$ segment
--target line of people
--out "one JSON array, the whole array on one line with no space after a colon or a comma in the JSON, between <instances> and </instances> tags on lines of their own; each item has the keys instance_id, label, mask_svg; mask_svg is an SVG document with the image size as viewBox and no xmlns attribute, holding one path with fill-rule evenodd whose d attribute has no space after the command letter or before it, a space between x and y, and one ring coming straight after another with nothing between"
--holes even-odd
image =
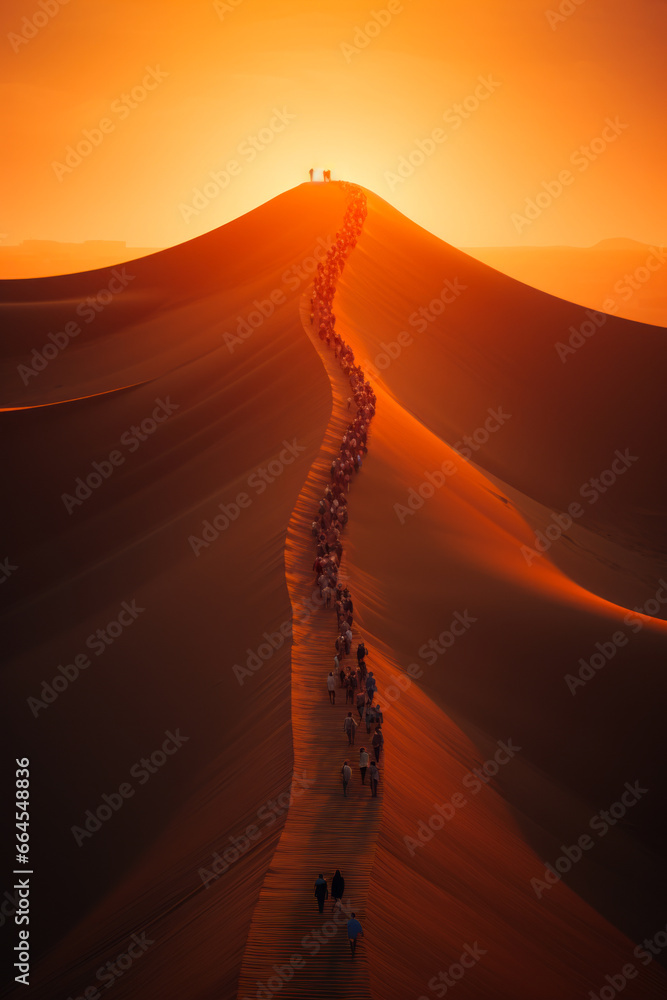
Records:
<instances>
[{"instance_id":1,"label":"line of people","mask_svg":"<svg viewBox=\"0 0 667 1000\"><path fill-rule=\"evenodd\" d=\"M334 668L346 693L346 703L356 704L360 720L365 720L368 736L374 724L373 747L375 759L370 778L372 796L376 797L379 772L377 766L384 739L381 729L382 717L380 706L372 703L377 687L372 671L367 674L363 642L357 649L358 670L343 667L343 659L350 655L353 639L353 601L349 589L337 581L342 551L341 533L348 519L347 497L352 480L359 471L366 453L369 426L375 412L376 397L360 366L356 365L353 352L336 331L333 304L338 276L342 274L347 258L358 241L367 213L366 196L359 187L343 184L350 195L342 226L324 261L318 264L311 301L311 324L317 324L319 338L332 350L348 380L352 394L347 401L347 410L355 406L354 414L343 435L338 454L331 462L331 480L318 504L318 513L311 527L316 543L316 556L313 567L325 606L329 608L335 603L338 634L335 643ZM357 724L350 711L343 725L352 746ZM326 683L331 703L335 704L336 687L334 675L331 671ZM350 770L347 760L341 768L344 795L347 796L346 769Z\"/></svg>"},{"instance_id":2,"label":"line of people","mask_svg":"<svg viewBox=\"0 0 667 1000\"><path fill-rule=\"evenodd\" d=\"M337 869L331 883L332 912L343 910L342 898L344 891L345 881L339 869ZM347 928L352 960L356 951L357 938L364 936L362 927L355 914L353 911L347 923ZM317 900L320 915L324 912L324 903L329 897L328 884L320 872L314 886L314 894Z\"/></svg>"},{"instance_id":3,"label":"line of people","mask_svg":"<svg viewBox=\"0 0 667 1000\"><path fill-rule=\"evenodd\" d=\"M378 764L384 741L381 729L383 719L379 704L373 705L373 697L377 692L377 685L372 671L367 670L365 658L368 652L362 642L357 645L357 669L345 666L344 659L352 654L354 609L351 591L338 580L342 549L341 534L348 520L347 498L352 480L360 470L366 453L369 424L375 412L376 397L360 366L356 365L353 352L337 332L332 308L337 279L342 273L347 258L357 242L367 214L366 196L358 186L341 182L349 197L343 224L324 261L318 265L311 302L310 323L317 328L318 336L333 352L348 380L351 394L347 400L347 411L354 409L351 421L346 427L337 455L331 463L331 478L318 505L318 510L312 525L312 533L316 543L316 555L313 567L325 606L337 610L337 636L335 643L334 669L326 676L329 701L335 705L337 682L346 693L346 704L356 704L360 722L365 721L367 735L375 725L372 744L375 759L371 761L365 746L359 749L360 784L365 785L368 771L371 797L376 797L380 775ZM357 938L364 935L361 925L353 912L347 926L352 959L355 954ZM333 908L341 905L345 882L337 869L332 881ZM328 894L327 882L320 873L314 887L320 914ZM343 725L349 745L353 745L357 722L349 710ZM344 797L353 774L347 759L341 769Z\"/></svg>"},{"instance_id":4,"label":"line of people","mask_svg":"<svg viewBox=\"0 0 667 1000\"><path fill-rule=\"evenodd\" d=\"M319 501L317 514L312 523L312 534L316 541L316 556L313 568L325 605L330 608L335 600L339 630L337 646L346 650L348 656L351 644L352 604L350 592L337 585L338 572L342 553L341 533L348 520L347 496L353 476L360 470L365 452L369 423L375 411L376 398L360 367L355 365L353 353L336 332L332 307L337 278L342 273L346 258L356 244L367 212L364 193L355 186L344 184L352 193L341 230L323 262L318 264L311 301L311 324L317 323L319 337L333 351L348 379L352 395L348 400L348 410L355 403L355 413L343 436L339 450L331 465L331 479Z\"/></svg>"}]
</instances>

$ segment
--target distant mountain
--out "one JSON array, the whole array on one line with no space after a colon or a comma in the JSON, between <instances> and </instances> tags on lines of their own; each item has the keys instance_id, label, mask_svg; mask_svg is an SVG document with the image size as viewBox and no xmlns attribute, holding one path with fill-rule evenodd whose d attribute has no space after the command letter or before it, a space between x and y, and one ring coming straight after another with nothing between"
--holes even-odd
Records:
<instances>
[{"instance_id":1,"label":"distant mountain","mask_svg":"<svg viewBox=\"0 0 667 1000\"><path fill-rule=\"evenodd\" d=\"M461 249L498 270L536 288L591 308L641 322L664 326L667 322L667 248L648 245L629 238L609 238L587 248L562 246L496 247L469 247Z\"/></svg>"},{"instance_id":2,"label":"distant mountain","mask_svg":"<svg viewBox=\"0 0 667 1000\"><path fill-rule=\"evenodd\" d=\"M97 269L136 259L156 252L162 248L146 247L128 247L125 241L99 240L89 240L78 243L69 243L47 240L24 240L20 244L0 246L0 279L47 277Z\"/></svg>"}]
</instances>

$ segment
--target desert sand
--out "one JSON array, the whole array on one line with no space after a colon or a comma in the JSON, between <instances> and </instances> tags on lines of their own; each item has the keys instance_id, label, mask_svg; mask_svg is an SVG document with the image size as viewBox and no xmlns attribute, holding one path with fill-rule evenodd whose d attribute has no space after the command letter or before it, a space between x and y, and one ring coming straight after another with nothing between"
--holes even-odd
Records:
<instances>
[{"instance_id":1,"label":"desert sand","mask_svg":"<svg viewBox=\"0 0 667 1000\"><path fill-rule=\"evenodd\" d=\"M33 996L74 998L104 984L98 973L143 934L150 943L112 983L117 997L347 996L386 999L441 995L450 968L460 996L534 1000L596 996L624 966L636 969L627 996L661 998L667 981L659 956L645 964L633 949L665 931L664 794L660 746L665 708L664 652L665 521L657 486L665 458L657 405L666 350L660 329L611 316L562 360L556 348L587 322L585 309L522 285L427 234L370 192L364 230L340 280L334 304L338 327L379 397L363 466L352 485L342 568L355 600L355 637L368 645L386 721L379 799L372 800L354 772L350 800L342 799L339 770L348 750L341 728L345 705L330 706L325 683L336 633L332 611L302 611L313 588L311 518L346 421L345 388L339 369L309 326L308 303L312 270L344 218L345 193L336 185L302 185L206 237L117 267L58 278L1 283L5 329L1 373L9 559L15 568L3 586L4 696L15 704L5 739L31 758L35 842L39 847L40 898L35 902ZM352 965L343 929L315 950L311 940L321 924L311 887L318 872L339 869L366 934ZM70 321L83 328L34 375L19 371ZM72 832L125 782L133 793L88 836ZM592 842L559 878L539 891L533 883L585 834ZM640 789L615 824L590 821L626 794L626 784ZM47 686L81 655L89 660L52 700ZM294 953L304 961L278 989L266 984ZM164 746L172 752L150 772L135 765ZM90 296L100 308L88 325L78 309ZM615 464L604 488L581 488ZM596 653L605 661L567 684ZM582 508L565 529L562 517L574 503Z\"/></svg>"}]
</instances>

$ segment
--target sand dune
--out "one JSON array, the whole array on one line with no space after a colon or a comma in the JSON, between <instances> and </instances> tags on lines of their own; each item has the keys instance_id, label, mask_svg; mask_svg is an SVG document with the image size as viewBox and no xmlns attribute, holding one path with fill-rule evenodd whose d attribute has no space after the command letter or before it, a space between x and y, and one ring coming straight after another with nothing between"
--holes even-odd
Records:
<instances>
[{"instance_id":1,"label":"sand dune","mask_svg":"<svg viewBox=\"0 0 667 1000\"><path fill-rule=\"evenodd\" d=\"M50 905L36 915L35 995L80 995L137 933L154 941L113 984L119 997L245 997L319 920L310 888L320 865L346 870L367 934L352 974L341 933L279 995L438 996L432 979L472 953L460 994L534 1000L596 994L628 962L638 967L633 996L663 996L664 971L632 955L636 943L663 930L665 874L660 742L665 706L665 624L652 615L625 620L628 609L654 598L665 572L663 507L656 491L663 450L655 403L664 349L659 330L611 317L562 363L554 346L585 321L584 309L525 287L431 237L368 192L369 214L334 301L338 325L379 394L368 453L351 495L343 568L355 596L355 622L380 679L387 749L377 813L361 798L343 815L337 777L345 739L332 728L324 681L336 631L323 611L304 622L295 608L307 594L311 539L304 531L344 419L339 376L303 323L310 278L303 263L337 231L344 209L343 192L335 185L303 185L212 234L125 266L133 278L105 304L113 270L0 285L6 326L0 382L7 449L8 554L18 568L4 584L6 653L2 687L18 706L7 737L33 760L35 828L48 832L40 884ZM648 790L540 900L531 883L625 791L626 782ZM91 295L104 309L39 371L26 379L19 372ZM70 829L128 779L136 792L79 848ZM628 447L639 456L592 505L579 489ZM45 708L26 703L83 650L92 662ZM179 729L189 739L142 784L131 768ZM144 608L97 657L86 640L132 602ZM585 511L541 554L526 558L541 531L578 498ZM565 679L621 631L628 640L573 693ZM499 752L498 741L520 747L476 793L466 775ZM467 799L421 847L407 841L458 791ZM491 408L500 424L466 459L453 448L486 422ZM238 324L280 290L285 299L245 337ZM207 878L232 835L241 851L219 878ZM77 503L76 480L97 471L101 482ZM420 486L445 468L444 481L419 505ZM452 644L436 654L427 644L449 631ZM247 666L261 646L268 657L260 668ZM256 476L277 461L263 490ZM294 617L294 643L280 643ZM443 292L441 315L429 304Z\"/></svg>"},{"instance_id":2,"label":"sand dune","mask_svg":"<svg viewBox=\"0 0 667 1000\"><path fill-rule=\"evenodd\" d=\"M115 989L132 996L145 982L176 998L190 992L194 957L201 996L213 989L231 996L252 906L284 817L284 808L266 805L290 789L292 769L288 643L280 629L291 619L283 556L289 514L324 433L330 409L330 386L316 354L303 338L298 316L299 290L282 283L284 270L307 259L336 225L344 202L334 188L313 212L302 212L303 196L288 195L260 241L258 220L250 223L243 247L224 230L180 250L142 261L146 288L162 286L175 305L146 320L146 332L124 330L125 312L99 316L110 325L91 343L75 341L30 385L30 399L39 403L113 387L105 396L1 414L7 441L5 507L12 532L7 554L18 568L4 586L4 690L17 707L6 738L11 747L20 744L33 761L34 825L46 836L40 880L43 903L34 917L40 953L64 939L36 971L36 993L69 995L96 983L96 968L126 948L132 933L148 929L156 942ZM65 315L70 299L107 282L98 272L52 282L9 283L3 288L9 314L24 316L6 347L2 403L23 404L13 364L44 331L39 296L59 302L49 315ZM221 336L252 308L252 298L263 300L276 288L290 298L231 353ZM127 780L136 794L79 848L70 829ZM253 821L261 826L262 839L206 890L198 869L209 867ZM162 747L166 731L179 729L189 740L148 780L129 774L136 761ZM46 708L26 703L80 654L88 654L90 665ZM69 494L116 450L124 461L69 514L60 495ZM242 687L232 669L265 643L264 632L285 642ZM110 647L94 635L134 600L142 610ZM152 419L158 398L177 408L138 442L130 428ZM149 380L131 389L115 390L137 364ZM231 514L241 492L245 503L225 529L224 505ZM217 517L205 546L193 543ZM247 279L237 280L242 252Z\"/></svg>"},{"instance_id":3,"label":"sand dune","mask_svg":"<svg viewBox=\"0 0 667 1000\"><path fill-rule=\"evenodd\" d=\"M582 512L573 521L574 541L557 537L548 556L610 599L633 605L653 597L665 564L665 517L659 489L664 452L661 429L653 408L667 351L662 330L609 316L594 334L580 336L578 349L569 348L570 329L589 331L593 324L582 307L548 296L508 278L429 235L375 196L371 196L364 236L344 276L337 308L354 348L378 383L430 430L510 488L523 516L541 530L552 523L551 510L564 511L578 502ZM624 561L618 578L598 573L598 557L588 554L600 536L621 546L612 552L612 561ZM564 344L573 352L559 355L557 344ZM392 274L390 295L384 275Z\"/></svg>"},{"instance_id":4,"label":"sand dune","mask_svg":"<svg viewBox=\"0 0 667 1000\"><path fill-rule=\"evenodd\" d=\"M574 585L548 564L528 569L520 554L521 526L515 513L488 493L480 476L380 394L372 450L359 483L348 542L348 571L355 582L360 628L407 680L409 668L420 674L404 695L395 685L384 709L388 756L385 808L391 818L384 822L368 920L376 935L378 996L400 996L411 976L423 969L422 985L456 959L465 943L492 941L469 994L485 996L492 984L500 996L561 996L578 983L594 989L614 967L618 953L632 959L633 944L614 935L610 922L638 941L661 929L664 864L659 855L663 783L660 764L647 755L642 732L660 730L665 684L654 670L666 638L664 624L651 625L573 697L564 675L578 670L577 660L618 629L624 613ZM599 809L608 809L625 790L625 782L640 778L646 790L622 830L610 830L555 889L538 901L529 881L562 855L561 844L575 844ZM423 471L437 469L443 460L456 463L459 471L409 520L401 526L392 505L404 502L408 484L423 482ZM462 776L494 757L499 740L522 748L491 782L470 796ZM412 858L403 837L417 838L419 828L458 792L467 804ZM409 941L410 968L392 946L398 924L423 928ZM441 939L427 932L445 919L461 936L448 935L445 966ZM536 968L508 957L517 951L535 956ZM572 977L577 953L581 956L580 978ZM426 646L442 635L439 654ZM402 900L403 919L398 917L392 899ZM395 443L410 438L410 454ZM421 884L418 902L413 897L415 879ZM649 685L654 703L645 701Z\"/></svg>"},{"instance_id":5,"label":"sand dune","mask_svg":"<svg viewBox=\"0 0 667 1000\"><path fill-rule=\"evenodd\" d=\"M551 479L551 458L573 443L567 425L548 419L546 400L558 398L558 360L549 383L545 361L556 329L551 307L572 318L575 307L542 296L497 275L493 299L476 264L455 250L437 245L372 196L364 235L342 281L336 309L346 338L374 374L378 401L372 449L358 488L348 542L348 569L356 584L360 626L403 671L416 662L421 679L395 705L396 723L387 727L389 745L403 755L403 766L389 770L386 809L393 805L392 821L383 822L375 907L368 910L382 961L376 966L381 995L400 995L410 978L392 948L399 921L388 913L393 895L405 899L406 923L429 927L453 914L452 926L481 934L479 896L487 897L481 912L493 911L492 946L468 995L558 996L604 985L620 954L632 961L632 941L621 942L598 914L638 941L662 929L661 898L667 875L661 854L663 781L660 763L646 752L645 732L659 732L665 705L665 685L659 667L667 631L664 621L633 615L568 578L552 563L553 549L526 559L521 548L535 546L525 495L471 465L441 439L460 445L466 412L470 435L499 404L512 416L470 455L478 466L494 469L529 493L533 512L549 494L557 512L579 477L565 463ZM636 529L635 498L652 495L662 446L627 400L622 416L629 439L647 441L643 474L592 522L598 550L573 563L574 575L599 580L602 594L617 586L622 567L610 559L609 522L614 518L614 555L623 548L625 522ZM476 799L469 813L454 817L413 862L400 834L409 835L461 786L460 774L493 754L497 741L511 737L523 750L494 782L535 854L522 857L513 822L485 813L494 793ZM641 777L642 796L623 830L611 827L547 899L537 901L524 866L533 873L588 831L591 818L618 800L628 780ZM511 853L493 871L511 884L493 891L489 877L480 879L469 925L470 892L451 892L453 860L435 875L444 853L458 849L468 863L478 835L480 856L472 869L488 872L491 847ZM448 280L467 286L412 344L397 341L406 319ZM627 573L621 583L633 601L655 594L666 563L644 527L644 580ZM595 421L571 462L592 468L608 446L608 427ZM410 941L411 968L438 971L441 951L425 934ZM598 652L597 642L614 652L607 665L573 690L565 679ZM506 317L503 349L475 319L484 308ZM520 925L525 949L545 951L532 974L527 958L512 968L508 957L522 947L511 939ZM416 865L432 907L410 906L410 873ZM616 320L616 363L634 333L655 334ZM545 372L537 387L527 378L511 383L508 373L534 363ZM434 705L414 705L425 689L450 717L431 722ZM641 986L649 997L664 988L652 967ZM568 410L576 412L591 404L568 387ZM544 432L545 444L528 454L528 440ZM393 275L391 296L381 284L382 267ZM472 740L464 749L450 719ZM647 400L658 396L646 372ZM624 648L604 645L621 632ZM380 302L371 323L370 296ZM603 386L599 410L609 407ZM456 960L452 933L447 955ZM415 255L417 243L432 254ZM509 468L510 448L518 458Z\"/></svg>"}]
</instances>

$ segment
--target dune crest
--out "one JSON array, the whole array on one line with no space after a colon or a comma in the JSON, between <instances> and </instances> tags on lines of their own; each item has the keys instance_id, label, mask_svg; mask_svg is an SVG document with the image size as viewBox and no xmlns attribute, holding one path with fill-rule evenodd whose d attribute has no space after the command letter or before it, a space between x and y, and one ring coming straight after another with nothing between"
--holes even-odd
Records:
<instances>
[{"instance_id":1,"label":"dune crest","mask_svg":"<svg viewBox=\"0 0 667 1000\"><path fill-rule=\"evenodd\" d=\"M364 640L384 716L378 799L360 783L355 756L366 730L348 748L341 724L350 707L328 702L326 677L333 664L337 612L315 599L313 520L350 421L348 374L310 323L309 289L319 261L329 260L351 188L335 183L300 186L212 234L127 265L128 284L105 304L114 269L0 285L0 308L9 329L0 354L0 383L13 569L4 584L4 692L19 705L8 736L36 761L35 800L51 833L42 889L54 906L36 915L35 996L81 995L136 934L153 942L114 984L117 997L363 996L387 1000L437 996L460 979L464 995L529 1000L598 995L629 964L637 970L632 994L653 1000L665 994L664 957L643 961L635 948L664 930L663 768L657 748L665 711L664 532L656 483L665 450L654 407L667 348L656 329L611 317L563 364L554 345L585 321L585 310L521 285L429 236L368 191L364 230L336 282L335 329L373 391L377 406L360 472L346 471L353 484L338 579L354 594L354 643ZM169 732L187 736L176 754L95 830L78 833L142 758L156 752ZM311 884L339 867L346 879L344 905L360 916L366 935L351 963L342 916L318 913ZM626 449L637 456L592 505L580 492ZM570 865L559 859L611 807L624 814ZM117 632L119 609L131 600L142 611L97 657L98 631ZM59 335L91 297L105 307L67 343ZM546 529L577 500L585 511L553 541ZM354 767L349 799L343 798L339 768L348 754ZM164 421L152 418L159 401L171 401ZM651 365L630 349L639 339Z\"/></svg>"}]
</instances>

